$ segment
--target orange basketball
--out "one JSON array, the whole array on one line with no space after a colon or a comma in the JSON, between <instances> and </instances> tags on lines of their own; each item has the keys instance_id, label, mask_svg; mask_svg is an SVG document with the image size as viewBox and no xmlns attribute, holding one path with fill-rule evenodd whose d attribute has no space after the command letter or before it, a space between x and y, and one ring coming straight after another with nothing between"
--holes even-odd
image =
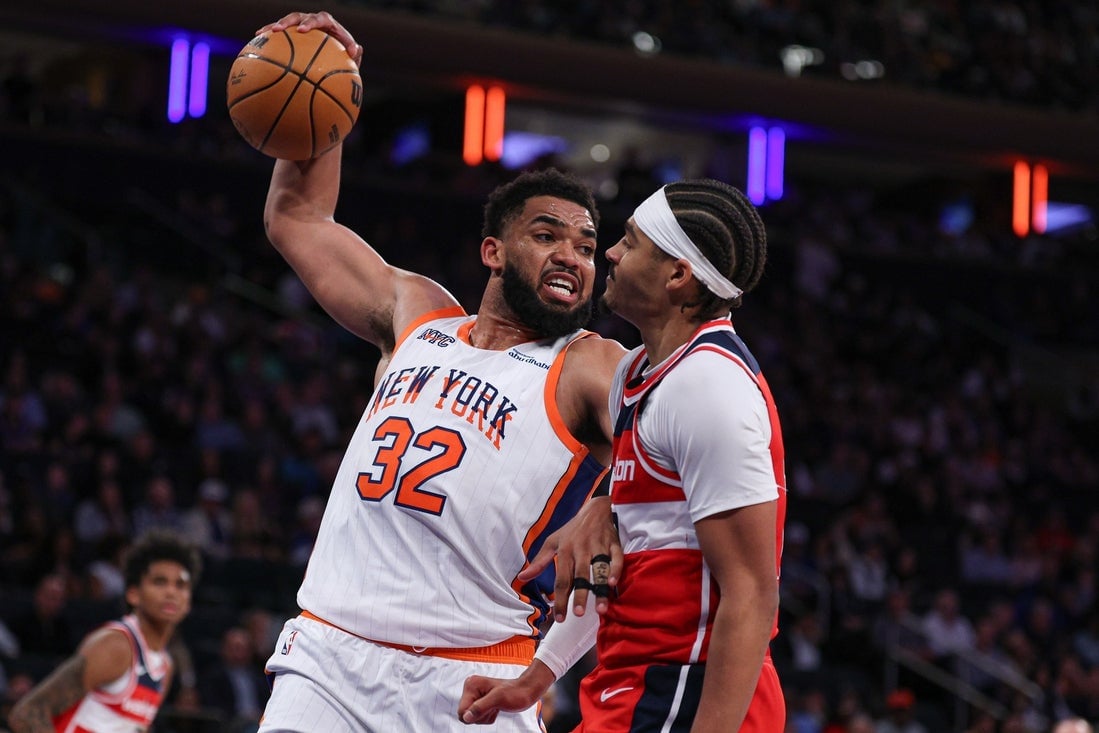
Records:
<instances>
[{"instance_id":1,"label":"orange basketball","mask_svg":"<svg viewBox=\"0 0 1099 733\"><path fill-rule=\"evenodd\" d=\"M235 58L227 83L227 103L230 116L237 130L250 145L264 154L280 159L303 160L317 157L345 139L355 124L361 105L363 88L358 69L342 44L322 30L299 32L295 26L281 31L263 33L250 41Z\"/></svg>"}]
</instances>

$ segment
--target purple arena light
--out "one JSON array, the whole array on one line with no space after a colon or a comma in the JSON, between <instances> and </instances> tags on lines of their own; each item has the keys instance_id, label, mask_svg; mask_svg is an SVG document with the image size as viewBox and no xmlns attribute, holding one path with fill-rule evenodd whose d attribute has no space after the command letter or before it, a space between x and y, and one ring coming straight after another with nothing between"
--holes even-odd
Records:
<instances>
[{"instance_id":1,"label":"purple arena light","mask_svg":"<svg viewBox=\"0 0 1099 733\"><path fill-rule=\"evenodd\" d=\"M179 123L183 119L186 113L187 84L190 44L188 40L183 38L177 38L172 42L170 68L167 118L172 124Z\"/></svg>"},{"instance_id":2,"label":"purple arena light","mask_svg":"<svg viewBox=\"0 0 1099 733\"><path fill-rule=\"evenodd\" d=\"M748 156L747 194L752 203L759 207L765 202L766 189L765 185L767 142L767 132L761 127L754 127L749 130Z\"/></svg>"},{"instance_id":3,"label":"purple arena light","mask_svg":"<svg viewBox=\"0 0 1099 733\"><path fill-rule=\"evenodd\" d=\"M785 131L780 127L770 127L767 133L766 173L765 192L766 198L770 200L778 200L782 198L784 191L784 165Z\"/></svg>"},{"instance_id":4,"label":"purple arena light","mask_svg":"<svg viewBox=\"0 0 1099 733\"><path fill-rule=\"evenodd\" d=\"M209 44L204 42L196 42L193 47L191 53L189 94L187 108L189 116L193 118L200 118L206 113L210 48Z\"/></svg>"}]
</instances>

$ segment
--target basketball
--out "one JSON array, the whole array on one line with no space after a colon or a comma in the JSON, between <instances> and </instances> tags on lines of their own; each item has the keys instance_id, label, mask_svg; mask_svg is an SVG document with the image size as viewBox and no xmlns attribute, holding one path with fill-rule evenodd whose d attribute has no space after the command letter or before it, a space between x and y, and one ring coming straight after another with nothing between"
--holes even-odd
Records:
<instances>
[{"instance_id":1,"label":"basketball","mask_svg":"<svg viewBox=\"0 0 1099 733\"><path fill-rule=\"evenodd\" d=\"M304 160L317 157L345 139L357 120L362 100L363 87L357 66L337 40L319 29L302 33L292 26L284 30L264 33L252 39L238 54L231 68L227 84L227 104L230 117L241 136L255 149L274 158Z\"/></svg>"}]
</instances>

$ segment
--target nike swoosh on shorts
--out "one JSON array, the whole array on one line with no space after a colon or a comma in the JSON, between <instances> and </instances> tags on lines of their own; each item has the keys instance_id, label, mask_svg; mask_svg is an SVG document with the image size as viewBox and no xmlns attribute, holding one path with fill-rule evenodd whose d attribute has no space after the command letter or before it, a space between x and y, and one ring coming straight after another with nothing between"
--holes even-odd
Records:
<instances>
[{"instance_id":1,"label":"nike swoosh on shorts","mask_svg":"<svg viewBox=\"0 0 1099 733\"><path fill-rule=\"evenodd\" d=\"M600 702L605 702L609 699L617 695L635 689L631 686L629 687L625 687L613 689L604 689L600 696Z\"/></svg>"}]
</instances>

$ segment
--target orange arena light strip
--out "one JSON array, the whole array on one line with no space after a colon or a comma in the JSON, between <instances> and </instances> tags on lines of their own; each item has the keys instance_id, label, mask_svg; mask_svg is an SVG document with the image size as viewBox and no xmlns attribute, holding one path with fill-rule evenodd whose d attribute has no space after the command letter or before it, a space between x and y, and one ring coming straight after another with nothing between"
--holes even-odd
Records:
<instances>
[{"instance_id":1,"label":"orange arena light strip","mask_svg":"<svg viewBox=\"0 0 1099 733\"><path fill-rule=\"evenodd\" d=\"M465 122L463 144L463 161L471 167L482 163L485 147L483 143L485 136L485 91L480 85L471 85L466 89Z\"/></svg>"},{"instance_id":2,"label":"orange arena light strip","mask_svg":"<svg viewBox=\"0 0 1099 733\"><path fill-rule=\"evenodd\" d=\"M1032 178L1031 226L1034 232L1040 234L1045 233L1047 226L1048 194L1048 170L1044 165L1038 164L1033 167Z\"/></svg>"},{"instance_id":3,"label":"orange arena light strip","mask_svg":"<svg viewBox=\"0 0 1099 733\"><path fill-rule=\"evenodd\" d=\"M506 95L503 89L497 86L489 88L485 101L484 130L484 157L490 161L499 161L503 152L503 145Z\"/></svg>"},{"instance_id":4,"label":"orange arena light strip","mask_svg":"<svg viewBox=\"0 0 1099 733\"><path fill-rule=\"evenodd\" d=\"M1014 166L1014 178L1012 222L1014 232L1019 238L1028 235L1030 223L1030 169L1028 164L1022 161L1017 161Z\"/></svg>"}]
</instances>

